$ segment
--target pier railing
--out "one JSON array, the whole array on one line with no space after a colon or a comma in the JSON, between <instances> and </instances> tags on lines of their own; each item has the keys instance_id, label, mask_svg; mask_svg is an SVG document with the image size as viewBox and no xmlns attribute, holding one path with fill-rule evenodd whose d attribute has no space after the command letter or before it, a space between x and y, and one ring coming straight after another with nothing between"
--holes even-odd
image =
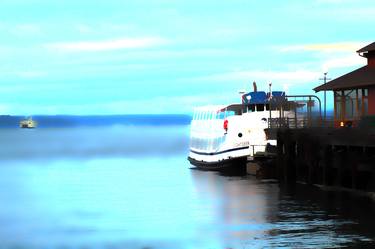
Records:
<instances>
[{"instance_id":1,"label":"pier railing","mask_svg":"<svg viewBox=\"0 0 375 249\"><path fill-rule=\"evenodd\" d=\"M334 122L333 117L331 118L326 118L324 121L322 118L318 117L286 117L280 118L282 117L279 117L275 118L269 118L268 121L268 128L289 128L294 129L303 128L324 127L332 127L334 126Z\"/></svg>"},{"instance_id":2,"label":"pier railing","mask_svg":"<svg viewBox=\"0 0 375 249\"><path fill-rule=\"evenodd\" d=\"M324 127L333 127L334 123L333 117L322 117L321 105L321 101L317 96L311 95L295 95L291 96L286 96L286 99L284 101L274 102L272 107L273 111L270 114L268 120L268 129L281 128L285 128L296 129L301 128Z\"/></svg>"}]
</instances>

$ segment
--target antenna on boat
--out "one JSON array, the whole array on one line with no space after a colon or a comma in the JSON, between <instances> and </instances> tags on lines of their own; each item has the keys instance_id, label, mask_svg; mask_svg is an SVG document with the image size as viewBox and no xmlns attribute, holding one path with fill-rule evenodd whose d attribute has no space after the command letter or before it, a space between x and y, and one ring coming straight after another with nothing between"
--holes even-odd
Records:
<instances>
[{"instance_id":1,"label":"antenna on boat","mask_svg":"<svg viewBox=\"0 0 375 249\"><path fill-rule=\"evenodd\" d=\"M272 82L270 82L269 85L269 122L271 122L272 118L272 110L271 112L272 108L271 106L272 102L271 104L272 94Z\"/></svg>"},{"instance_id":2,"label":"antenna on boat","mask_svg":"<svg viewBox=\"0 0 375 249\"><path fill-rule=\"evenodd\" d=\"M272 96L272 82L270 82L269 85L269 97L271 100Z\"/></svg>"},{"instance_id":3,"label":"antenna on boat","mask_svg":"<svg viewBox=\"0 0 375 249\"><path fill-rule=\"evenodd\" d=\"M253 83L253 91L256 92L257 92L257 85L255 81Z\"/></svg>"},{"instance_id":4,"label":"antenna on boat","mask_svg":"<svg viewBox=\"0 0 375 249\"><path fill-rule=\"evenodd\" d=\"M246 93L246 91L244 90L239 90L239 92L237 92L241 95L240 96L242 103L244 103L244 98L243 98Z\"/></svg>"}]
</instances>

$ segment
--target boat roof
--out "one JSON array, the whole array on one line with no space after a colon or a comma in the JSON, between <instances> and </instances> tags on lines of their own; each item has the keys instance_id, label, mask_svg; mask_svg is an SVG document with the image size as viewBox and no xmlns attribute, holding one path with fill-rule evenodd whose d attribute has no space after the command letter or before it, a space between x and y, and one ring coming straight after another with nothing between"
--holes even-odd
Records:
<instances>
[{"instance_id":1,"label":"boat roof","mask_svg":"<svg viewBox=\"0 0 375 249\"><path fill-rule=\"evenodd\" d=\"M285 94L285 92L281 91L272 91L270 97L270 94L263 91L258 91L256 92L250 92L242 96L242 103L245 104L266 104L270 102L271 101L281 101L286 99Z\"/></svg>"}]
</instances>

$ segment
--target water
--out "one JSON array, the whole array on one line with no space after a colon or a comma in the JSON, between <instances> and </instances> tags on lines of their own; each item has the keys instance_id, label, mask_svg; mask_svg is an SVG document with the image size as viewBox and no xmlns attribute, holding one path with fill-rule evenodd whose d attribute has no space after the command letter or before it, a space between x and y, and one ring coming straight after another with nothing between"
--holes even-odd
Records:
<instances>
[{"instance_id":1,"label":"water","mask_svg":"<svg viewBox=\"0 0 375 249\"><path fill-rule=\"evenodd\" d=\"M300 184L295 189L280 188L277 183L257 180L251 177L225 177L212 172L192 170L187 160L189 128L184 118L168 123L164 117L159 118L153 117L153 123L134 121L107 122L92 126L91 122L83 121L78 125L47 126L32 130L12 128L0 128L0 248L137 248L174 249L197 248L207 249L224 248L333 248L344 247L371 248L375 246L374 203L364 198L336 192L325 192Z\"/></svg>"}]
</instances>

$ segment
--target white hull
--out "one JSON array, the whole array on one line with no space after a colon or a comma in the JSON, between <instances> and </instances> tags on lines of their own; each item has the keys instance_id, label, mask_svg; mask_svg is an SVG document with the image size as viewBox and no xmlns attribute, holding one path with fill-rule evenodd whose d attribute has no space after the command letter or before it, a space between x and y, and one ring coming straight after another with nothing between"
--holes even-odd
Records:
<instances>
[{"instance_id":1,"label":"white hull","mask_svg":"<svg viewBox=\"0 0 375 249\"><path fill-rule=\"evenodd\" d=\"M237 115L222 115L223 117L217 114L218 107L212 107L207 109L199 108L198 113L194 115L191 125L191 136L189 157L189 161L196 166L206 165L212 167L216 164L219 169L221 164L238 159L242 159L250 157L259 152L265 152L267 144L276 145L276 140L267 140L264 130L268 127L268 120L270 116L270 111L248 112ZM227 130L222 126L226 119L228 123ZM271 111L271 116L278 115L277 111Z\"/></svg>"}]
</instances>

